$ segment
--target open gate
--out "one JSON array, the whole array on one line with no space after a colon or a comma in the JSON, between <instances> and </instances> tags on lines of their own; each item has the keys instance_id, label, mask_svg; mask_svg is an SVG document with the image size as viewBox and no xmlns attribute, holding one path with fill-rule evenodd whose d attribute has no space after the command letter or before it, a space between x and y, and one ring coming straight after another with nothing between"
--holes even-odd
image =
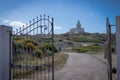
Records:
<instances>
[{"instance_id":1,"label":"open gate","mask_svg":"<svg viewBox=\"0 0 120 80\"><path fill-rule=\"evenodd\" d=\"M107 37L106 50L107 63L108 69L108 79L111 80L112 80L112 54L111 50L112 52L111 48L112 44L111 43L111 27L108 17L106 20L106 25L107 33Z\"/></svg>"},{"instance_id":2,"label":"open gate","mask_svg":"<svg viewBox=\"0 0 120 80\"><path fill-rule=\"evenodd\" d=\"M114 48L112 44L113 43L113 39L112 38L114 38L112 37L112 30L111 30L112 26L116 26L116 25L111 25L108 18L106 19L106 30L107 30L107 38L106 38L106 44L105 44L105 48L106 50L105 50L105 57L107 59L107 68L108 68L108 80L115 80L113 78L117 78L115 76L116 73L117 73L117 71L115 66L113 66L113 63L114 63L114 65L115 65L115 59L114 58L116 57L114 57L115 55L113 55L113 51L115 50L115 47ZM114 62L113 61L112 59L114 59ZM116 46L116 44L113 45ZM113 62L113 63L112 62Z\"/></svg>"},{"instance_id":3,"label":"open gate","mask_svg":"<svg viewBox=\"0 0 120 80\"><path fill-rule=\"evenodd\" d=\"M12 80L54 80L54 29L53 18L48 17L50 16L41 15L40 16L35 19L34 19L22 27L13 32L12 37L12 47L11 66Z\"/></svg>"}]
</instances>

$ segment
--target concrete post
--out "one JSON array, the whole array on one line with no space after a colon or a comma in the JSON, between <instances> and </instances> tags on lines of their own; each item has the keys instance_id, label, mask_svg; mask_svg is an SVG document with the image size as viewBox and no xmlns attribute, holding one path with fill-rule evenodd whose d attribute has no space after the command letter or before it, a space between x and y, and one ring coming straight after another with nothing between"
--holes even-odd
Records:
<instances>
[{"instance_id":1,"label":"concrete post","mask_svg":"<svg viewBox=\"0 0 120 80\"><path fill-rule=\"evenodd\" d=\"M117 80L120 80L120 16L116 16L116 47L117 59Z\"/></svg>"},{"instance_id":2,"label":"concrete post","mask_svg":"<svg viewBox=\"0 0 120 80\"><path fill-rule=\"evenodd\" d=\"M11 42L10 37L10 33L12 30L12 28L4 25L0 25L0 80L10 80L11 76L10 78L10 72L9 74L10 70L10 59L11 61L10 56L11 50L10 45L11 43L10 40Z\"/></svg>"}]
</instances>

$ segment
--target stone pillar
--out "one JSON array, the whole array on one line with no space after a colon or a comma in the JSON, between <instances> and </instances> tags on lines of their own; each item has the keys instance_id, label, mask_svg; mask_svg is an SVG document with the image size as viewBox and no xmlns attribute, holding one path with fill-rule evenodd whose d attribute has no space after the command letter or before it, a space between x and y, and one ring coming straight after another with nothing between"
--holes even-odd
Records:
<instances>
[{"instance_id":1,"label":"stone pillar","mask_svg":"<svg viewBox=\"0 0 120 80\"><path fill-rule=\"evenodd\" d=\"M120 80L120 16L116 16L116 47L117 59L117 80Z\"/></svg>"},{"instance_id":2,"label":"stone pillar","mask_svg":"<svg viewBox=\"0 0 120 80\"><path fill-rule=\"evenodd\" d=\"M11 52L11 48L10 45L11 47L11 42L10 37L11 39L10 34L11 31L12 33L12 27L9 27L4 25L0 25L0 80L11 80L10 74L11 76L10 71L10 63L11 59L10 56Z\"/></svg>"}]
</instances>

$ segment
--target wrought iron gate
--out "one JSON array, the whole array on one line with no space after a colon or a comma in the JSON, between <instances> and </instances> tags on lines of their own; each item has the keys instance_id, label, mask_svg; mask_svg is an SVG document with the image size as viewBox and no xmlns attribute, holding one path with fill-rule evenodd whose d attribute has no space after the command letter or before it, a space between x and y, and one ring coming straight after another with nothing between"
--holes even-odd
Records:
<instances>
[{"instance_id":1,"label":"wrought iron gate","mask_svg":"<svg viewBox=\"0 0 120 80\"><path fill-rule=\"evenodd\" d=\"M106 55L107 53L107 58L108 72L108 76L109 80L112 80L112 58L111 45L111 26L108 18L107 17L106 22L107 36L107 49L106 47L107 51Z\"/></svg>"},{"instance_id":2,"label":"wrought iron gate","mask_svg":"<svg viewBox=\"0 0 120 80\"><path fill-rule=\"evenodd\" d=\"M112 31L111 30L112 26L117 26L115 25L111 25L108 18L106 20L106 25L107 35L105 49L106 47L105 53L105 57L107 60L108 74L108 78L109 80L113 80L113 75L114 77L115 79L115 73L118 71L116 69L114 65L113 67L113 63L115 63L115 60L112 64L112 57L113 55L112 54L115 49L112 45L113 40L112 37L113 39L112 35ZM113 59L114 59L114 58L113 57ZM113 74L113 73L114 73L114 74Z\"/></svg>"},{"instance_id":3,"label":"wrought iron gate","mask_svg":"<svg viewBox=\"0 0 120 80\"><path fill-rule=\"evenodd\" d=\"M53 18L51 18L48 16L46 17L45 15L41 15L38 17L35 18L37 19L34 19L22 27L13 32L12 39L12 53L11 60L12 58L11 66L12 64L11 71L12 75L12 80L46 80L54 80L54 29Z\"/></svg>"}]
</instances>

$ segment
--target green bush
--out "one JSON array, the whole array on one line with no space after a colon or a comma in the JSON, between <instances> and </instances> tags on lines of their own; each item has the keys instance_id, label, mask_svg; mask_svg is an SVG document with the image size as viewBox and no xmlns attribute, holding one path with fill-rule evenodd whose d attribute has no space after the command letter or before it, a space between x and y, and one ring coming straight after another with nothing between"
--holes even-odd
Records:
<instances>
[{"instance_id":1,"label":"green bush","mask_svg":"<svg viewBox=\"0 0 120 80\"><path fill-rule=\"evenodd\" d=\"M44 56L51 56L52 54L53 53L49 50L47 50L44 54Z\"/></svg>"},{"instance_id":2,"label":"green bush","mask_svg":"<svg viewBox=\"0 0 120 80\"><path fill-rule=\"evenodd\" d=\"M28 43L25 45L25 49L29 50L28 51L32 50L33 51L35 47L32 43L28 42L30 43Z\"/></svg>"},{"instance_id":3,"label":"green bush","mask_svg":"<svg viewBox=\"0 0 120 80\"><path fill-rule=\"evenodd\" d=\"M13 39L14 40L21 40L22 38L18 36L14 36Z\"/></svg>"},{"instance_id":4,"label":"green bush","mask_svg":"<svg viewBox=\"0 0 120 80\"><path fill-rule=\"evenodd\" d=\"M52 44L45 44L44 47L51 51L52 51ZM54 46L54 52L58 52L57 48Z\"/></svg>"},{"instance_id":5,"label":"green bush","mask_svg":"<svg viewBox=\"0 0 120 80\"><path fill-rule=\"evenodd\" d=\"M64 40L60 39L58 40L61 42Z\"/></svg>"},{"instance_id":6,"label":"green bush","mask_svg":"<svg viewBox=\"0 0 120 80\"><path fill-rule=\"evenodd\" d=\"M16 38L18 37L14 38L13 45L14 49L14 53L16 53L15 49L18 48L24 49L24 50L29 52L30 51L34 52L35 56L41 57L42 55L47 56L48 54L51 55L52 53L52 44L48 43L41 45L39 44L40 43L34 40L27 39L21 38ZM58 51L55 45L54 47L54 52L58 52ZM52 38L47 38L46 40L45 38L46 42L48 41L49 43L49 40ZM43 40L45 40L44 39L40 39Z\"/></svg>"},{"instance_id":7,"label":"green bush","mask_svg":"<svg viewBox=\"0 0 120 80\"><path fill-rule=\"evenodd\" d=\"M39 49L35 49L34 52L36 56L41 58L41 57L43 53L43 51Z\"/></svg>"},{"instance_id":8,"label":"green bush","mask_svg":"<svg viewBox=\"0 0 120 80\"><path fill-rule=\"evenodd\" d=\"M36 41L27 39L28 40L24 40L23 44L24 43L25 46L27 43L31 43L35 46L38 46L39 45L37 41L36 43Z\"/></svg>"},{"instance_id":9,"label":"green bush","mask_svg":"<svg viewBox=\"0 0 120 80\"><path fill-rule=\"evenodd\" d=\"M91 45L89 46L85 46L75 47L72 49L79 52L83 52L94 51L98 51L102 50L102 47L101 46Z\"/></svg>"},{"instance_id":10,"label":"green bush","mask_svg":"<svg viewBox=\"0 0 120 80\"><path fill-rule=\"evenodd\" d=\"M77 48L74 48L72 49L78 52L79 52L83 53L88 51L83 47L75 47Z\"/></svg>"},{"instance_id":11,"label":"green bush","mask_svg":"<svg viewBox=\"0 0 120 80\"><path fill-rule=\"evenodd\" d=\"M21 42L16 42L14 40L12 46L13 44L13 48L22 48L23 46Z\"/></svg>"},{"instance_id":12,"label":"green bush","mask_svg":"<svg viewBox=\"0 0 120 80\"><path fill-rule=\"evenodd\" d=\"M52 39L50 38L41 38L41 41L46 43L50 43Z\"/></svg>"},{"instance_id":13,"label":"green bush","mask_svg":"<svg viewBox=\"0 0 120 80\"><path fill-rule=\"evenodd\" d=\"M82 38L76 37L72 37L70 40L77 42L88 42L99 43L103 43L98 39L97 39L86 37L80 37Z\"/></svg>"}]
</instances>

